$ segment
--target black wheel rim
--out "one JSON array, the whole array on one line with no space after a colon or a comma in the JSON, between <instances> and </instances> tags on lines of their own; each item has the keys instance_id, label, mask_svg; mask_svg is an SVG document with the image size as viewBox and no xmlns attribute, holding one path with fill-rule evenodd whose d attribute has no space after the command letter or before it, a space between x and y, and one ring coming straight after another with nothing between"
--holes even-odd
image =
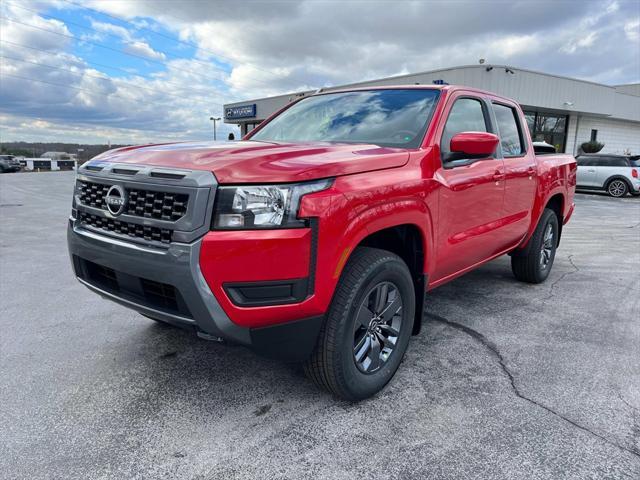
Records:
<instances>
[{"instance_id":1,"label":"black wheel rim","mask_svg":"<svg viewBox=\"0 0 640 480\"><path fill-rule=\"evenodd\" d=\"M553 251L555 247L555 239L553 225L550 223L548 223L543 237L543 241L540 254L540 265L543 270L549 267L550 262L551 263L553 255Z\"/></svg>"},{"instance_id":2,"label":"black wheel rim","mask_svg":"<svg viewBox=\"0 0 640 480\"><path fill-rule=\"evenodd\" d=\"M388 361L396 347L402 327L402 316L403 304L399 289L391 282L385 281L374 286L364 297L358 309L354 326L354 332L353 355L356 366L362 372L368 374L376 372Z\"/></svg>"}]
</instances>

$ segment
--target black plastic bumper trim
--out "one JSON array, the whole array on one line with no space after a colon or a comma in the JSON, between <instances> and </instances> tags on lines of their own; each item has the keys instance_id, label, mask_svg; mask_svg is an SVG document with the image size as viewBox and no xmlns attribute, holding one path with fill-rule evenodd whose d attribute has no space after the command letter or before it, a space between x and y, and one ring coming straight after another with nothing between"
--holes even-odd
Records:
<instances>
[{"instance_id":1,"label":"black plastic bumper trim","mask_svg":"<svg viewBox=\"0 0 640 480\"><path fill-rule=\"evenodd\" d=\"M307 297L308 289L308 277L303 278L271 281L250 282L224 283L223 287L226 293L234 304L241 307L280 305L302 302Z\"/></svg>"},{"instance_id":2,"label":"black plastic bumper trim","mask_svg":"<svg viewBox=\"0 0 640 480\"><path fill-rule=\"evenodd\" d=\"M324 316L317 316L273 326L251 329L250 334L252 350L261 355L274 359L295 362L301 362L309 358L314 348L324 320Z\"/></svg>"}]
</instances>

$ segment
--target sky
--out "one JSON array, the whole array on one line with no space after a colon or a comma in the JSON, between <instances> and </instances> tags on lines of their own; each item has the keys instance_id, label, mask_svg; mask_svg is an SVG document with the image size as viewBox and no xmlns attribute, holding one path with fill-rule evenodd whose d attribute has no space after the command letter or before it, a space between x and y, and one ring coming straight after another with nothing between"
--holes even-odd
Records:
<instances>
[{"instance_id":1,"label":"sky","mask_svg":"<svg viewBox=\"0 0 640 480\"><path fill-rule=\"evenodd\" d=\"M0 0L0 141L29 141L131 144L170 141L213 139L211 116L221 117L224 103L453 66L476 64L481 57L489 64L503 64L612 85L640 82L640 0L465 1L334 1L312 0L291 1L121 0ZM218 140L238 128L218 122Z\"/></svg>"}]
</instances>

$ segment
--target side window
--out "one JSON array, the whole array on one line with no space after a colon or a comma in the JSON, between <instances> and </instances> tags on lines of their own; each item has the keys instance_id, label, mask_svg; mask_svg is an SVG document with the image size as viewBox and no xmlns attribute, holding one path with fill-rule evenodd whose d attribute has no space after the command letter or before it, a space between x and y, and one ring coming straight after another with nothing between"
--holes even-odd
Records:
<instances>
[{"instance_id":1,"label":"side window","mask_svg":"<svg viewBox=\"0 0 640 480\"><path fill-rule=\"evenodd\" d=\"M494 103L493 107L496 118L498 130L501 141L502 152L505 157L522 155L525 151L525 147L521 128L518 119L516 109L503 105Z\"/></svg>"},{"instance_id":2,"label":"side window","mask_svg":"<svg viewBox=\"0 0 640 480\"><path fill-rule=\"evenodd\" d=\"M608 167L613 166L612 162L610 157L602 156L597 156L599 157L594 157L594 163L593 165L597 166Z\"/></svg>"},{"instance_id":3,"label":"side window","mask_svg":"<svg viewBox=\"0 0 640 480\"><path fill-rule=\"evenodd\" d=\"M450 153L450 142L452 137L458 133L470 131L483 132L488 132L482 104L479 100L470 98L461 98L456 100L450 112L442 134L441 145L441 149L442 153Z\"/></svg>"},{"instance_id":4,"label":"side window","mask_svg":"<svg viewBox=\"0 0 640 480\"><path fill-rule=\"evenodd\" d=\"M577 164L580 166L595 166L599 165L599 161L598 157L588 156L580 156L578 157L577 158Z\"/></svg>"},{"instance_id":5,"label":"side window","mask_svg":"<svg viewBox=\"0 0 640 480\"><path fill-rule=\"evenodd\" d=\"M619 167L627 167L630 165L629 164L626 158L622 157L612 157L612 166Z\"/></svg>"}]
</instances>

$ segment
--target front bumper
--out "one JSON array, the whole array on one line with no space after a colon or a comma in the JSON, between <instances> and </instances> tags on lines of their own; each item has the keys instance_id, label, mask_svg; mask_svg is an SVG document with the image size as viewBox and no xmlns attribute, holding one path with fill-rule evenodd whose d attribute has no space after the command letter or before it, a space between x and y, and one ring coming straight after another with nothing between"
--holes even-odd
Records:
<instances>
[{"instance_id":1,"label":"front bumper","mask_svg":"<svg viewBox=\"0 0 640 480\"><path fill-rule=\"evenodd\" d=\"M70 219L67 234L69 251L76 276L80 282L103 297L146 315L166 322L191 328L215 338L245 345L264 355L289 360L303 360L312 352L322 321L322 315L262 328L246 328L235 323L229 318L212 292L201 271L199 262L202 238L190 243L173 243L166 249L149 247L98 234L76 225Z\"/></svg>"}]
</instances>

